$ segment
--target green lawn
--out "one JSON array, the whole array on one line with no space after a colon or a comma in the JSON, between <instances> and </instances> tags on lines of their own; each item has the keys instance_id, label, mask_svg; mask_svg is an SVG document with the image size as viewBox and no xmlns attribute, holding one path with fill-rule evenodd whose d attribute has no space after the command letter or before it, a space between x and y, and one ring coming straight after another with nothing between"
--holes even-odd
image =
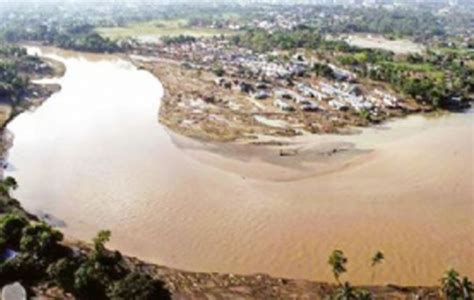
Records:
<instances>
[{"instance_id":1,"label":"green lawn","mask_svg":"<svg viewBox=\"0 0 474 300\"><path fill-rule=\"evenodd\" d=\"M238 32L222 29L201 28L193 27L186 27L186 19L175 19L171 20L157 20L132 24L125 27L107 27L97 28L96 31L103 36L114 39L118 39L130 37L137 38L158 38L162 36L166 36L189 35L198 37L207 36L211 36L223 34L226 35L235 34Z\"/></svg>"}]
</instances>

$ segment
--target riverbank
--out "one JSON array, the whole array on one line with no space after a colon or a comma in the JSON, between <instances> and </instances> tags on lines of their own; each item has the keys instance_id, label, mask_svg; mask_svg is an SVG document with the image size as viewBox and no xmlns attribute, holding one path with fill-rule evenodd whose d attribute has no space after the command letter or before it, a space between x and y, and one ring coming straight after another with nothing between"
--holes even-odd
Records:
<instances>
[{"instance_id":1,"label":"riverbank","mask_svg":"<svg viewBox=\"0 0 474 300\"><path fill-rule=\"evenodd\" d=\"M106 228L113 232L111 247L143 260L177 269L240 274L266 273L278 277L325 281L333 279L327 264L327 255L336 248L344 249L350 259L349 280L355 284L370 283L371 273L367 263L375 248L382 250L388 258L373 284L384 285L389 281L405 285L437 285L441 273L451 266L471 277L472 269L464 262L472 260L468 241L473 241L468 217L472 201L471 169L464 167L472 161L472 142L464 137L472 135L471 115L450 114L431 120L416 116L374 128L367 128L362 135L309 135L290 139L301 148L296 156L280 156L280 146L285 150L285 139L269 147L249 147L247 152L217 143L205 143L173 135L157 121L162 87L153 75L115 56L93 55L56 51L52 54L64 61L69 70L61 81L63 89L52 97L37 112L24 114L9 126L16 136L10 160L15 169L8 172L21 183L15 195L30 212L46 214L60 221L63 232L73 239L90 240L98 230ZM325 161L344 157L335 172L324 172L333 164ZM455 248L444 242L452 239L466 241ZM355 152L361 155L349 158L349 166L344 156ZM335 155L325 155L333 148L342 149ZM314 157L319 150L325 159ZM47 184L37 179L52 178ZM408 170L401 173L400 165ZM299 161L298 156L309 156ZM35 135L29 134L35 127Z\"/></svg>"},{"instance_id":2,"label":"riverbank","mask_svg":"<svg viewBox=\"0 0 474 300\"><path fill-rule=\"evenodd\" d=\"M29 56L25 53L22 53L20 48L13 46L2 46L4 47L1 59L8 64L11 63L14 69L13 73L20 78L20 83L23 79L26 82L21 91L17 94L5 87L5 83L2 82L2 89L0 97L0 178L3 178L4 169L8 166L7 156L8 150L12 145L13 141L13 137L6 127L15 117L28 110L34 110L52 95L60 90L59 84L37 83L35 81L51 78L64 76L65 70L65 65L57 61L45 58L41 59L35 56Z\"/></svg>"},{"instance_id":3,"label":"riverbank","mask_svg":"<svg viewBox=\"0 0 474 300\"><path fill-rule=\"evenodd\" d=\"M212 273L189 272L148 263L132 257L120 256L120 261L116 263L130 273L146 276L164 284L164 288L169 291L172 299L268 299L272 298L293 299L325 299L339 287L335 284L273 277L265 274L244 275ZM26 289L29 297L44 297L48 299L77 299L74 295L60 287L54 279L46 275L32 280L27 265L19 269L23 273L15 275L15 280L21 282ZM365 290L371 293L375 299L410 299L414 297L434 299L441 299L439 287L404 287L393 285L385 286L362 286L357 288ZM2 195L0 204L1 218L7 211L11 214L28 218L30 222L37 223L38 219L25 211L8 196ZM75 254L76 258L89 256L93 249L93 245L71 240L67 240L61 244L70 252ZM6 198L10 198L10 205L2 200ZM0 277L2 282L8 282L8 278ZM117 255L108 250L108 256ZM30 272L38 272L33 267ZM66 281L64 272L62 282Z\"/></svg>"}]
</instances>

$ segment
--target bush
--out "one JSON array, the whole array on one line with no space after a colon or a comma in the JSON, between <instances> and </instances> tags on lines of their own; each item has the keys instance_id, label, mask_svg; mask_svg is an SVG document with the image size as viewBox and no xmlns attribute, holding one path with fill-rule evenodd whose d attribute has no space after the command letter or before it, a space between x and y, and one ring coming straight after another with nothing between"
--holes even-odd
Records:
<instances>
[{"instance_id":1,"label":"bush","mask_svg":"<svg viewBox=\"0 0 474 300\"><path fill-rule=\"evenodd\" d=\"M21 238L20 245L20 251L27 253L31 253L40 257L53 257L58 254L60 248L58 244L63 238L63 234L58 231L53 229L48 225L43 223L38 224L30 225L23 230L23 234Z\"/></svg>"},{"instance_id":2,"label":"bush","mask_svg":"<svg viewBox=\"0 0 474 300\"><path fill-rule=\"evenodd\" d=\"M0 285L3 285L12 282L16 281L31 282L39 280L44 277L44 271L46 266L43 261L37 259L30 255L26 254L22 254L14 258L1 264L0 265Z\"/></svg>"},{"instance_id":3,"label":"bush","mask_svg":"<svg viewBox=\"0 0 474 300\"><path fill-rule=\"evenodd\" d=\"M164 286L163 282L152 279L150 276L143 274L135 273L131 273L121 280L113 284L107 293L107 297L114 300L146 300L167 299L171 299L171 296L169 292Z\"/></svg>"},{"instance_id":4,"label":"bush","mask_svg":"<svg viewBox=\"0 0 474 300\"><path fill-rule=\"evenodd\" d=\"M79 267L79 263L70 258L62 258L57 261L49 266L47 272L51 280L60 287L67 291L74 291L74 276L76 271Z\"/></svg>"},{"instance_id":5,"label":"bush","mask_svg":"<svg viewBox=\"0 0 474 300\"><path fill-rule=\"evenodd\" d=\"M221 67L223 66L217 66L219 67L215 67L213 70L213 72L216 76L221 77L225 75L225 72L223 68Z\"/></svg>"},{"instance_id":6,"label":"bush","mask_svg":"<svg viewBox=\"0 0 474 300\"><path fill-rule=\"evenodd\" d=\"M165 36L161 37L161 41L166 45L179 44L193 43L196 42L197 39L195 37L187 35L179 35L177 36Z\"/></svg>"},{"instance_id":7,"label":"bush","mask_svg":"<svg viewBox=\"0 0 474 300\"><path fill-rule=\"evenodd\" d=\"M89 261L84 263L75 271L74 276L74 289L77 294L78 295L86 299L106 299L105 292L105 286L109 286L110 282L107 276L101 272L98 268L96 268L94 262Z\"/></svg>"},{"instance_id":8,"label":"bush","mask_svg":"<svg viewBox=\"0 0 474 300\"><path fill-rule=\"evenodd\" d=\"M28 221L24 218L21 217L14 214L9 214L4 216L0 220L0 235L3 240L4 246L8 246L13 248L18 249L20 241L22 237L22 232L24 228L28 225Z\"/></svg>"}]
</instances>

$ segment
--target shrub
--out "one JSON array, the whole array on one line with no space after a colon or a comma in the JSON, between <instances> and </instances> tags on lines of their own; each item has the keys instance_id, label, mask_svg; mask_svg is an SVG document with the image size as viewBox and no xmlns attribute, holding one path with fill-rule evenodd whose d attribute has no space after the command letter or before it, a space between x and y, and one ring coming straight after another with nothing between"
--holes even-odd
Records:
<instances>
[{"instance_id":1,"label":"shrub","mask_svg":"<svg viewBox=\"0 0 474 300\"><path fill-rule=\"evenodd\" d=\"M24 218L14 214L7 214L0 219L0 236L3 238L5 246L9 246L15 249L18 249L20 241L22 237L22 232L24 228L28 225L28 221Z\"/></svg>"},{"instance_id":2,"label":"shrub","mask_svg":"<svg viewBox=\"0 0 474 300\"><path fill-rule=\"evenodd\" d=\"M216 66L215 68L214 66L213 72L216 76L221 77L225 75L225 72L223 68L221 67L223 66Z\"/></svg>"},{"instance_id":3,"label":"shrub","mask_svg":"<svg viewBox=\"0 0 474 300\"><path fill-rule=\"evenodd\" d=\"M58 252L59 248L58 243L63 239L63 235L59 231L52 229L49 225L42 223L30 225L23 230L23 234L20 243L20 251L27 253L31 253L40 257L54 257Z\"/></svg>"},{"instance_id":4,"label":"shrub","mask_svg":"<svg viewBox=\"0 0 474 300\"><path fill-rule=\"evenodd\" d=\"M86 299L106 299L105 292L105 287L110 283L107 276L101 272L95 267L95 263L89 261L84 263L75 271L74 276L74 289L76 294Z\"/></svg>"},{"instance_id":5,"label":"shrub","mask_svg":"<svg viewBox=\"0 0 474 300\"><path fill-rule=\"evenodd\" d=\"M74 291L74 277L75 273L79 267L79 263L74 260L75 259L69 258L62 258L57 261L49 266L47 272L51 280L60 287L67 291Z\"/></svg>"},{"instance_id":6,"label":"shrub","mask_svg":"<svg viewBox=\"0 0 474 300\"><path fill-rule=\"evenodd\" d=\"M135 273L131 273L121 280L112 285L107 294L108 298L115 300L142 300L171 299L171 296L169 292L164 286L163 282L152 279L150 276L143 274Z\"/></svg>"},{"instance_id":7,"label":"shrub","mask_svg":"<svg viewBox=\"0 0 474 300\"><path fill-rule=\"evenodd\" d=\"M43 261L39 260L32 256L27 254L22 254L14 258L1 264L0 265L0 285L3 285L12 282L20 280L24 282L32 282L40 279L44 277L44 271L46 267Z\"/></svg>"}]
</instances>

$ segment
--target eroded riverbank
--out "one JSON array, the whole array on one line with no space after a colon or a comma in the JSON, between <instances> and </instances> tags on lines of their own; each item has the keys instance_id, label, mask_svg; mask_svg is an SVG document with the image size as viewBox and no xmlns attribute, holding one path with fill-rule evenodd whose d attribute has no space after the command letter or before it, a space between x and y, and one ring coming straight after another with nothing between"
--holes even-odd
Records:
<instances>
[{"instance_id":1,"label":"eroded riverbank","mask_svg":"<svg viewBox=\"0 0 474 300\"><path fill-rule=\"evenodd\" d=\"M64 233L80 239L89 239L100 229L110 229L113 233L112 245L124 252L149 261L190 270L248 273L264 272L279 276L327 281L332 278L326 263L328 254L335 248L344 249L350 260L349 280L358 283L368 283L371 275L368 261L375 250L381 249L388 259L377 274L376 283L396 282L402 284L436 284L441 272L452 266L472 278L474 271L468 262L473 260L474 229L471 217L473 208L473 130L472 115L458 114L432 120L416 117L389 124L390 130L369 129L363 135L308 137L298 141L301 153L309 153L323 143L349 148L327 160L297 156L281 157L279 147L267 147L263 150L250 149L244 152L171 135L158 122L158 110L162 87L153 75L115 57L56 52L49 53L66 64L67 72L59 82L63 88L34 113L22 115L8 127L15 135L15 142L10 154L11 173L21 184L17 196L29 211L46 213L65 221Z\"/></svg>"}]
</instances>

